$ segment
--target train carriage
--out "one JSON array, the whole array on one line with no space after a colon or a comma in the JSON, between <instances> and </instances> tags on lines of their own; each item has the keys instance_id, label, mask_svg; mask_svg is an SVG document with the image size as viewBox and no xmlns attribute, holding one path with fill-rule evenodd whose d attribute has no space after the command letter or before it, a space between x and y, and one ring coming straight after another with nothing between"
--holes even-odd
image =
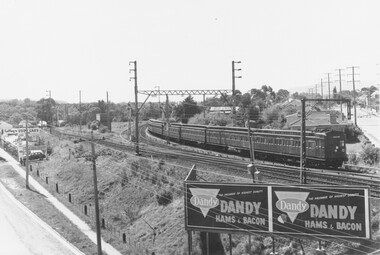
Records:
<instances>
[{"instance_id":1,"label":"train carriage","mask_svg":"<svg viewBox=\"0 0 380 255\"><path fill-rule=\"evenodd\" d=\"M229 150L239 151L245 154L250 151L250 142L248 138L248 132L247 128L231 127L219 127L200 125L190 125L174 123L169 128L169 138L178 141L194 145L200 145L208 149ZM255 153L255 157L272 161L298 163L300 158L300 131L288 130L258 129L251 129L251 137ZM316 133L307 131L306 134L306 147L307 165L316 167L327 166L337 167L341 166L343 162L347 160L345 140L345 133L337 131L320 132ZM149 120L149 131L154 134L161 136L165 135L164 126L162 122L154 120Z\"/></svg>"}]
</instances>

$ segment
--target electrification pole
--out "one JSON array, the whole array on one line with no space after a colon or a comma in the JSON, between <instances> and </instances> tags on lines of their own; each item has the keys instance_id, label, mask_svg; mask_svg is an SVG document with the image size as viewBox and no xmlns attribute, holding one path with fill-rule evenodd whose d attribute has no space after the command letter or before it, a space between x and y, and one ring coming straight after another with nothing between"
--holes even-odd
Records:
<instances>
[{"instance_id":1,"label":"electrification pole","mask_svg":"<svg viewBox=\"0 0 380 255\"><path fill-rule=\"evenodd\" d=\"M328 79L328 99L331 99L330 94L330 73L327 73ZM331 106L330 102L329 101L328 107L329 105L329 110Z\"/></svg>"},{"instance_id":2,"label":"electrification pole","mask_svg":"<svg viewBox=\"0 0 380 255\"><path fill-rule=\"evenodd\" d=\"M336 69L338 70L339 80L339 87L340 89L339 98L343 97L341 96L342 88L342 84L341 73L342 69ZM344 119L343 116L343 110L342 103L340 103L341 118L342 120Z\"/></svg>"},{"instance_id":3,"label":"electrification pole","mask_svg":"<svg viewBox=\"0 0 380 255\"><path fill-rule=\"evenodd\" d=\"M29 189L29 149L28 142L29 138L28 131L28 120L26 120L26 153L25 151L26 157L25 165L26 167L26 188Z\"/></svg>"},{"instance_id":4,"label":"electrification pole","mask_svg":"<svg viewBox=\"0 0 380 255\"><path fill-rule=\"evenodd\" d=\"M93 135L93 130L91 130L91 145L92 153L93 173L94 190L95 208L96 225L97 239L97 245L98 255L102 255L101 235L100 222L99 209L98 192L97 183L96 164L96 159L94 142Z\"/></svg>"},{"instance_id":5,"label":"electrification pole","mask_svg":"<svg viewBox=\"0 0 380 255\"><path fill-rule=\"evenodd\" d=\"M110 119L109 104L108 91L106 92L107 104L107 123L108 131L111 132L111 124Z\"/></svg>"},{"instance_id":6,"label":"electrification pole","mask_svg":"<svg viewBox=\"0 0 380 255\"><path fill-rule=\"evenodd\" d=\"M320 82L321 90L321 94L323 100L323 79L321 79L321 84Z\"/></svg>"},{"instance_id":7,"label":"electrification pole","mask_svg":"<svg viewBox=\"0 0 380 255\"><path fill-rule=\"evenodd\" d=\"M80 117L79 122L80 134L82 131L82 117L81 102L81 90L79 90L79 109Z\"/></svg>"},{"instance_id":8,"label":"electrification pole","mask_svg":"<svg viewBox=\"0 0 380 255\"><path fill-rule=\"evenodd\" d=\"M306 174L305 170L306 162L306 122L305 103L306 101L304 97L301 101L301 139L300 143L301 147L300 154L301 155L300 160L300 184L306 184Z\"/></svg>"},{"instance_id":9,"label":"electrification pole","mask_svg":"<svg viewBox=\"0 0 380 255\"><path fill-rule=\"evenodd\" d=\"M134 79L135 100L135 139L136 151L136 155L140 155L139 150L139 135L138 130L139 126L138 121L139 121L138 114L139 116L138 99L138 94L137 75L137 61L130 61L130 66L132 63L133 67L134 68L129 70L130 73L133 72L133 76L129 79L131 80Z\"/></svg>"},{"instance_id":10,"label":"electrification pole","mask_svg":"<svg viewBox=\"0 0 380 255\"><path fill-rule=\"evenodd\" d=\"M48 92L49 99L48 97L49 103L49 113L50 129L50 133L52 132L53 118L52 106L51 99L51 90L46 90L47 94Z\"/></svg>"},{"instance_id":11,"label":"electrification pole","mask_svg":"<svg viewBox=\"0 0 380 255\"><path fill-rule=\"evenodd\" d=\"M351 66L353 67L348 67L346 68L351 68L352 70L352 76L353 92L353 98L354 114L354 121L356 127L357 125L357 119L356 102L356 96L355 79L355 68L360 68L357 66Z\"/></svg>"},{"instance_id":12,"label":"electrification pole","mask_svg":"<svg viewBox=\"0 0 380 255\"><path fill-rule=\"evenodd\" d=\"M169 128L170 124L169 119L169 96L170 95L166 94L166 98L165 111L166 124L167 132L167 142L169 145Z\"/></svg>"},{"instance_id":13,"label":"electrification pole","mask_svg":"<svg viewBox=\"0 0 380 255\"><path fill-rule=\"evenodd\" d=\"M235 71L241 71L241 69L237 69L235 68L235 64L239 64L242 62L240 61L232 61L232 93L233 107L232 111L234 115L236 113L236 109L235 92L235 79L240 78L242 78L242 76L237 76L235 75Z\"/></svg>"},{"instance_id":14,"label":"electrification pole","mask_svg":"<svg viewBox=\"0 0 380 255\"><path fill-rule=\"evenodd\" d=\"M247 111L247 123L248 139L250 147L250 154L251 164L254 164L254 151L253 142L251 138L251 134L250 121L250 108L248 108Z\"/></svg>"},{"instance_id":15,"label":"electrification pole","mask_svg":"<svg viewBox=\"0 0 380 255\"><path fill-rule=\"evenodd\" d=\"M318 96L318 91L317 90L318 84L315 84L315 91L316 99Z\"/></svg>"}]
</instances>

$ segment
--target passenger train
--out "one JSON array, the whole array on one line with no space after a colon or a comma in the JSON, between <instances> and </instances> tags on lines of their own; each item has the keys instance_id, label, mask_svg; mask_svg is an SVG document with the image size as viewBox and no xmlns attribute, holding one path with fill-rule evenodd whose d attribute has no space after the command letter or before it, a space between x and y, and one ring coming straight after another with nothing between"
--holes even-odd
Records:
<instances>
[{"instance_id":1,"label":"passenger train","mask_svg":"<svg viewBox=\"0 0 380 255\"><path fill-rule=\"evenodd\" d=\"M148 129L151 134L177 142L201 147L210 150L227 151L231 150L236 151L244 155L249 155L250 147L247 128L198 125L193 125L177 123L171 123L168 129L165 122L157 120L148 120ZM253 143L254 153L255 158L263 160L293 164L299 163L300 159L300 131L290 130L260 129L251 129L251 135ZM315 132L306 131L306 166L311 167L331 167L336 168L342 166L343 162L347 161L345 133L337 131Z\"/></svg>"}]
</instances>

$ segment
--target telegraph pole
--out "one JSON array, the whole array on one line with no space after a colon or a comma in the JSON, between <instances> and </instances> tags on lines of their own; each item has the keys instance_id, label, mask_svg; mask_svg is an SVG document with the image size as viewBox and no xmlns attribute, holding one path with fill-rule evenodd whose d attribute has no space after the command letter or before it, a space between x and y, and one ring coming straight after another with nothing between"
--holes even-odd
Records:
<instances>
[{"instance_id":1,"label":"telegraph pole","mask_svg":"<svg viewBox=\"0 0 380 255\"><path fill-rule=\"evenodd\" d=\"M26 160L25 162L26 170L26 188L29 189L29 150L28 141L29 137L28 132L28 120L26 120L26 154L25 152L26 156Z\"/></svg>"},{"instance_id":2,"label":"telegraph pole","mask_svg":"<svg viewBox=\"0 0 380 255\"><path fill-rule=\"evenodd\" d=\"M330 73L327 73L328 79L328 99L331 99L330 94ZM329 107L330 110L331 105L329 101L329 105L328 103Z\"/></svg>"},{"instance_id":3,"label":"telegraph pole","mask_svg":"<svg viewBox=\"0 0 380 255\"><path fill-rule=\"evenodd\" d=\"M108 95L108 91L106 92L107 104L107 123L108 131L111 132L111 126L110 119L109 104Z\"/></svg>"},{"instance_id":4,"label":"telegraph pole","mask_svg":"<svg viewBox=\"0 0 380 255\"><path fill-rule=\"evenodd\" d=\"M323 79L321 79L321 85L320 83L321 89L321 94L323 100Z\"/></svg>"},{"instance_id":5,"label":"telegraph pole","mask_svg":"<svg viewBox=\"0 0 380 255\"><path fill-rule=\"evenodd\" d=\"M93 130L91 130L91 145L92 153L93 173L94 189L95 209L96 224L97 240L97 245L98 255L102 255L101 235L100 222L99 211L98 192L97 183L96 164L96 159L94 142L93 135Z\"/></svg>"},{"instance_id":6,"label":"telegraph pole","mask_svg":"<svg viewBox=\"0 0 380 255\"><path fill-rule=\"evenodd\" d=\"M348 67L346 68L351 68L352 70L352 76L353 92L353 97L354 113L354 121L356 127L357 125L357 119L356 102L356 97L355 80L355 68L360 68L357 66L351 66L353 67Z\"/></svg>"},{"instance_id":7,"label":"telegraph pole","mask_svg":"<svg viewBox=\"0 0 380 255\"><path fill-rule=\"evenodd\" d=\"M327 73L328 77L328 99L331 99L330 94L330 73Z\"/></svg>"},{"instance_id":8,"label":"telegraph pole","mask_svg":"<svg viewBox=\"0 0 380 255\"><path fill-rule=\"evenodd\" d=\"M304 97L301 101L301 138L300 145L301 143L300 150L300 156L300 184L306 184L306 174L305 170L306 164L306 122L305 103L306 101Z\"/></svg>"},{"instance_id":9,"label":"telegraph pole","mask_svg":"<svg viewBox=\"0 0 380 255\"><path fill-rule=\"evenodd\" d=\"M170 95L166 94L166 98L165 111L166 124L167 132L167 144L169 144L169 128L170 124L169 119L169 96Z\"/></svg>"},{"instance_id":10,"label":"telegraph pole","mask_svg":"<svg viewBox=\"0 0 380 255\"><path fill-rule=\"evenodd\" d=\"M232 111L234 115L236 113L236 109L235 92L235 79L240 78L242 78L242 76L235 76L235 71L241 71L241 69L237 69L235 68L235 64L239 64L242 62L240 61L232 61L232 93L233 103L233 107Z\"/></svg>"},{"instance_id":11,"label":"telegraph pole","mask_svg":"<svg viewBox=\"0 0 380 255\"><path fill-rule=\"evenodd\" d=\"M48 92L49 102L49 116L50 114L49 118L50 120L49 119L50 123L50 133L52 132L53 118L52 106L51 101L51 90L46 90L47 94Z\"/></svg>"},{"instance_id":12,"label":"telegraph pole","mask_svg":"<svg viewBox=\"0 0 380 255\"><path fill-rule=\"evenodd\" d=\"M336 69L338 70L339 80L339 89L340 87L339 93L340 91L339 95L339 98L341 98L342 86L341 73L342 69ZM343 116L343 110L342 103L340 103L341 118L342 120L344 119Z\"/></svg>"},{"instance_id":13,"label":"telegraph pole","mask_svg":"<svg viewBox=\"0 0 380 255\"><path fill-rule=\"evenodd\" d=\"M317 90L318 84L315 84L315 91L316 99L318 97L318 93Z\"/></svg>"},{"instance_id":14,"label":"telegraph pole","mask_svg":"<svg viewBox=\"0 0 380 255\"><path fill-rule=\"evenodd\" d=\"M82 117L81 102L81 90L79 90L79 109L80 117L79 122L80 134L82 131Z\"/></svg>"},{"instance_id":15,"label":"telegraph pole","mask_svg":"<svg viewBox=\"0 0 380 255\"><path fill-rule=\"evenodd\" d=\"M139 121L138 117L139 113L138 102L138 94L137 75L137 61L131 61L129 62L130 66L132 63L133 67L134 68L129 70L130 73L133 72L133 76L129 79L131 80L134 79L134 83L135 99L135 141L136 151L136 155L140 155L139 150L139 135L138 126L139 128L138 121Z\"/></svg>"}]
</instances>

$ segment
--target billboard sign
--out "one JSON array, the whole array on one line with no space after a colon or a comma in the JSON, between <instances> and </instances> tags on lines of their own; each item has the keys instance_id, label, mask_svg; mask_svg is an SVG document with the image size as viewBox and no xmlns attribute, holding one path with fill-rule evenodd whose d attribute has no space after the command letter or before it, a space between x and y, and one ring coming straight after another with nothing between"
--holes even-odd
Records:
<instances>
[{"instance_id":1,"label":"billboard sign","mask_svg":"<svg viewBox=\"0 0 380 255\"><path fill-rule=\"evenodd\" d=\"M16 135L25 134L26 132L26 128L14 128L10 129L4 129L3 132L6 135ZM28 133L32 135L33 134L39 134L40 132L40 128L28 128Z\"/></svg>"},{"instance_id":2,"label":"billboard sign","mask_svg":"<svg viewBox=\"0 0 380 255\"><path fill-rule=\"evenodd\" d=\"M330 236L350 238L358 237L365 238L370 238L369 213L368 189L351 187L321 187L313 186L291 187L286 187L274 186L272 188L273 232L281 233L309 235L316 236Z\"/></svg>"},{"instance_id":3,"label":"billboard sign","mask_svg":"<svg viewBox=\"0 0 380 255\"><path fill-rule=\"evenodd\" d=\"M291 235L330 236L346 238L370 238L369 191L367 187L346 187L328 186L292 186L244 184L238 183L229 184L217 183L185 182L186 193L185 198L185 228L192 230L196 230L224 232L265 232Z\"/></svg>"},{"instance_id":4,"label":"billboard sign","mask_svg":"<svg viewBox=\"0 0 380 255\"><path fill-rule=\"evenodd\" d=\"M200 229L207 231L217 230L222 231L242 231L246 230L251 231L269 231L268 219L268 201L267 197L268 191L266 186L259 186L247 184L239 184L241 185L232 184L192 183L186 183L186 227Z\"/></svg>"}]
</instances>

